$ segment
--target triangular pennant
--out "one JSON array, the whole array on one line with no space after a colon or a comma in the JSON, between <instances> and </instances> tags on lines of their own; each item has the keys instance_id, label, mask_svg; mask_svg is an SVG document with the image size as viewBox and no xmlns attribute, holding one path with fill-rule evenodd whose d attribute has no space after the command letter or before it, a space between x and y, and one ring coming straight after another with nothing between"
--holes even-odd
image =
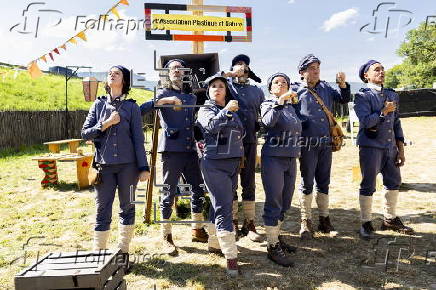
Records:
<instances>
[{"instance_id":1,"label":"triangular pennant","mask_svg":"<svg viewBox=\"0 0 436 290\"><path fill-rule=\"evenodd\" d=\"M49 55L52 61L54 61L54 59L52 53L50 51Z\"/></svg>"},{"instance_id":2,"label":"triangular pennant","mask_svg":"<svg viewBox=\"0 0 436 290\"><path fill-rule=\"evenodd\" d=\"M119 3L120 4L129 5L129 2L126 0L120 0Z\"/></svg>"},{"instance_id":3,"label":"triangular pennant","mask_svg":"<svg viewBox=\"0 0 436 290\"><path fill-rule=\"evenodd\" d=\"M68 41L74 44L77 44L77 40L73 38L70 38Z\"/></svg>"},{"instance_id":4,"label":"triangular pennant","mask_svg":"<svg viewBox=\"0 0 436 290\"><path fill-rule=\"evenodd\" d=\"M39 68L36 62L37 61L33 61L29 64L28 69L28 71L33 79L40 77L43 73L42 72Z\"/></svg>"},{"instance_id":5,"label":"triangular pennant","mask_svg":"<svg viewBox=\"0 0 436 290\"><path fill-rule=\"evenodd\" d=\"M111 11L119 20L121 18L118 11L114 6L111 10Z\"/></svg>"},{"instance_id":6,"label":"triangular pennant","mask_svg":"<svg viewBox=\"0 0 436 290\"><path fill-rule=\"evenodd\" d=\"M58 48L62 48L62 49L66 50L66 43L65 43Z\"/></svg>"},{"instance_id":7,"label":"triangular pennant","mask_svg":"<svg viewBox=\"0 0 436 290\"><path fill-rule=\"evenodd\" d=\"M40 59L42 59L46 64L47 62L47 60L45 55L41 56Z\"/></svg>"},{"instance_id":8,"label":"triangular pennant","mask_svg":"<svg viewBox=\"0 0 436 290\"><path fill-rule=\"evenodd\" d=\"M58 48L56 48L52 50L57 54L60 55Z\"/></svg>"},{"instance_id":9,"label":"triangular pennant","mask_svg":"<svg viewBox=\"0 0 436 290\"><path fill-rule=\"evenodd\" d=\"M76 36L82 39L83 41L87 41L86 35L85 35L84 31L80 31L82 32L79 32Z\"/></svg>"}]
</instances>

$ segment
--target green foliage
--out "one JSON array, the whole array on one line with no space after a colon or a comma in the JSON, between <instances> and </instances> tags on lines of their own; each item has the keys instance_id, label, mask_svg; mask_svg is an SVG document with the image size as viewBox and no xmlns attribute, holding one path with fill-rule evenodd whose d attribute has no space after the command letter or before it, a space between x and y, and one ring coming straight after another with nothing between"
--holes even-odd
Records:
<instances>
[{"instance_id":1,"label":"green foliage","mask_svg":"<svg viewBox=\"0 0 436 290\"><path fill-rule=\"evenodd\" d=\"M45 74L41 77L37 79L32 80L27 72L21 71L14 80L14 70L4 68L0 68L0 74L5 73L0 76L0 111L53 111L65 109L65 78L59 75ZM92 103L85 101L82 90L82 82L80 78L71 78L68 83L68 108L70 111L81 110L88 110ZM152 98L152 92L139 89L131 89L129 96L134 99L140 104ZM98 95L104 95L104 85L100 82L99 87Z\"/></svg>"},{"instance_id":2,"label":"green foliage","mask_svg":"<svg viewBox=\"0 0 436 290\"><path fill-rule=\"evenodd\" d=\"M399 49L397 50L397 54L405 58L402 64L398 65L387 71L386 78L386 86L391 87L406 87L427 88L431 88L434 82L436 82L436 26L432 25L425 26L424 22L415 29L408 31L405 41L401 44Z\"/></svg>"}]
</instances>

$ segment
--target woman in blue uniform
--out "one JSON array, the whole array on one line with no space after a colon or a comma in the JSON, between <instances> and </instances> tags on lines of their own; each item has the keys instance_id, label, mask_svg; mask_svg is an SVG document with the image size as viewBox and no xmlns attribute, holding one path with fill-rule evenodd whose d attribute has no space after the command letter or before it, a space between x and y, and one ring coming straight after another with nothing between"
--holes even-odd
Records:
<instances>
[{"instance_id":1,"label":"woman in blue uniform","mask_svg":"<svg viewBox=\"0 0 436 290\"><path fill-rule=\"evenodd\" d=\"M200 108L198 115L198 122L204 137L204 149L201 161L201 169L207 189L211 196L212 209L211 211L211 220L212 224L209 228L209 249L220 247L222 252L227 260L227 271L230 276L236 276L239 274L237 262L237 250L235 236L235 231L232 221L232 213L233 195L237 185L237 176L240 166L241 159L244 153L242 140L244 131L241 121L236 113L239 109L237 100L231 100L231 95L225 78L220 75L216 75L205 81L208 85L207 95L211 99L205 102L205 107ZM216 232L214 231L213 223L215 224Z\"/></svg>"},{"instance_id":2,"label":"woman in blue uniform","mask_svg":"<svg viewBox=\"0 0 436 290\"><path fill-rule=\"evenodd\" d=\"M383 87L385 74L384 68L379 61L371 60L360 67L359 76L367 86L356 94L354 108L359 119L359 130L357 141L359 148L359 156L362 179L360 186L359 199L361 214L361 221L360 236L364 239L370 239L373 235L374 229L371 222L372 218L372 197L376 189L376 177L378 173L382 173L385 190L384 199L384 218L381 228L383 230L392 230L406 234L414 234L413 229L404 225L401 220L396 214L396 210L401 182L400 167L404 165L405 160L404 151L404 137L398 110L399 102L398 94L394 90Z\"/></svg>"},{"instance_id":3,"label":"woman in blue uniform","mask_svg":"<svg viewBox=\"0 0 436 290\"><path fill-rule=\"evenodd\" d=\"M180 178L183 173L187 184L191 185L192 194L191 199L191 204L192 220L196 222L192 224L192 242L207 242L208 236L201 223L204 219L202 214L204 194L203 181L200 170L198 157L196 150L194 136L194 109L193 105L196 105L197 97L191 93L191 87L183 83L184 68L186 68L185 61L178 59L172 59L165 64L165 68L169 68L169 82L164 85L164 89L159 92L155 101L152 100L141 105L141 112L144 114L154 109L158 109L162 131L159 140L158 152L161 153L164 190L162 192L161 209L163 222L161 226L163 245L163 252L173 255L177 253L177 249L173 241L172 234L172 225L170 219L175 198L177 186ZM175 107L172 105L187 105L192 107ZM166 105L169 107L155 107L155 105Z\"/></svg>"},{"instance_id":4,"label":"woman in blue uniform","mask_svg":"<svg viewBox=\"0 0 436 290\"><path fill-rule=\"evenodd\" d=\"M289 77L282 73L276 73L269 78L267 84L270 95L261 105L261 112L262 122L266 129L265 142L262 148L261 163L261 173L265 194L264 214L263 215L268 246L267 245L268 258L278 264L287 267L295 265L285 252L295 252L296 248L286 244L280 235L280 228L284 220L285 214L290 207L295 186L296 174L296 160L300 155L299 139L301 135L301 122L296 113L292 105L292 99L297 97L296 92L289 93L290 83Z\"/></svg>"},{"instance_id":5,"label":"woman in blue uniform","mask_svg":"<svg viewBox=\"0 0 436 290\"><path fill-rule=\"evenodd\" d=\"M130 191L131 186L135 190L138 181L146 181L149 177L149 170L144 147L144 136L142 128L142 121L139 106L131 99L126 99L130 89L130 71L124 67L118 65L111 68L107 76L106 95L98 98L90 109L81 132L82 138L93 141L96 148L94 160L101 168L101 182L95 185L97 210L94 237L94 250L106 249L109 236L112 217L112 206L117 188L120 205L119 219L120 218L118 247L126 254L129 250L129 245L134 233L135 207L131 202Z\"/></svg>"}]
</instances>

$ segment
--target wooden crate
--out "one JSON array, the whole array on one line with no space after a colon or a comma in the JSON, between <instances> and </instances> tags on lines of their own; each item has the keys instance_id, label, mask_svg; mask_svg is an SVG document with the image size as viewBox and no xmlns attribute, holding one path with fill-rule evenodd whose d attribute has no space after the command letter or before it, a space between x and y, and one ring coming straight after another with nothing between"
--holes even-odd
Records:
<instances>
[{"instance_id":1,"label":"wooden crate","mask_svg":"<svg viewBox=\"0 0 436 290\"><path fill-rule=\"evenodd\" d=\"M98 252L85 252L59 253L50 253L20 273L15 276L15 290L31 289L35 290L58 289L103 289L107 290L112 289L126 289L126 284L123 278L125 274L122 261L121 250L116 251L109 250Z\"/></svg>"}]
</instances>

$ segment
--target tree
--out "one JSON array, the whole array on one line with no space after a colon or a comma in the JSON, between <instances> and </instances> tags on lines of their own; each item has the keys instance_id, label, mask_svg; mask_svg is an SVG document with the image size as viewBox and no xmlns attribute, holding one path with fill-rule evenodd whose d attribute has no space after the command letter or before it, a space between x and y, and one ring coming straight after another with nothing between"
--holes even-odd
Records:
<instances>
[{"instance_id":1,"label":"tree","mask_svg":"<svg viewBox=\"0 0 436 290\"><path fill-rule=\"evenodd\" d=\"M405 40L400 46L396 54L405 58L402 64L395 66L386 72L386 85L390 87L406 87L431 88L434 82L436 82L436 26L430 24L426 26L425 23L421 23L418 27L407 32Z\"/></svg>"}]
</instances>

